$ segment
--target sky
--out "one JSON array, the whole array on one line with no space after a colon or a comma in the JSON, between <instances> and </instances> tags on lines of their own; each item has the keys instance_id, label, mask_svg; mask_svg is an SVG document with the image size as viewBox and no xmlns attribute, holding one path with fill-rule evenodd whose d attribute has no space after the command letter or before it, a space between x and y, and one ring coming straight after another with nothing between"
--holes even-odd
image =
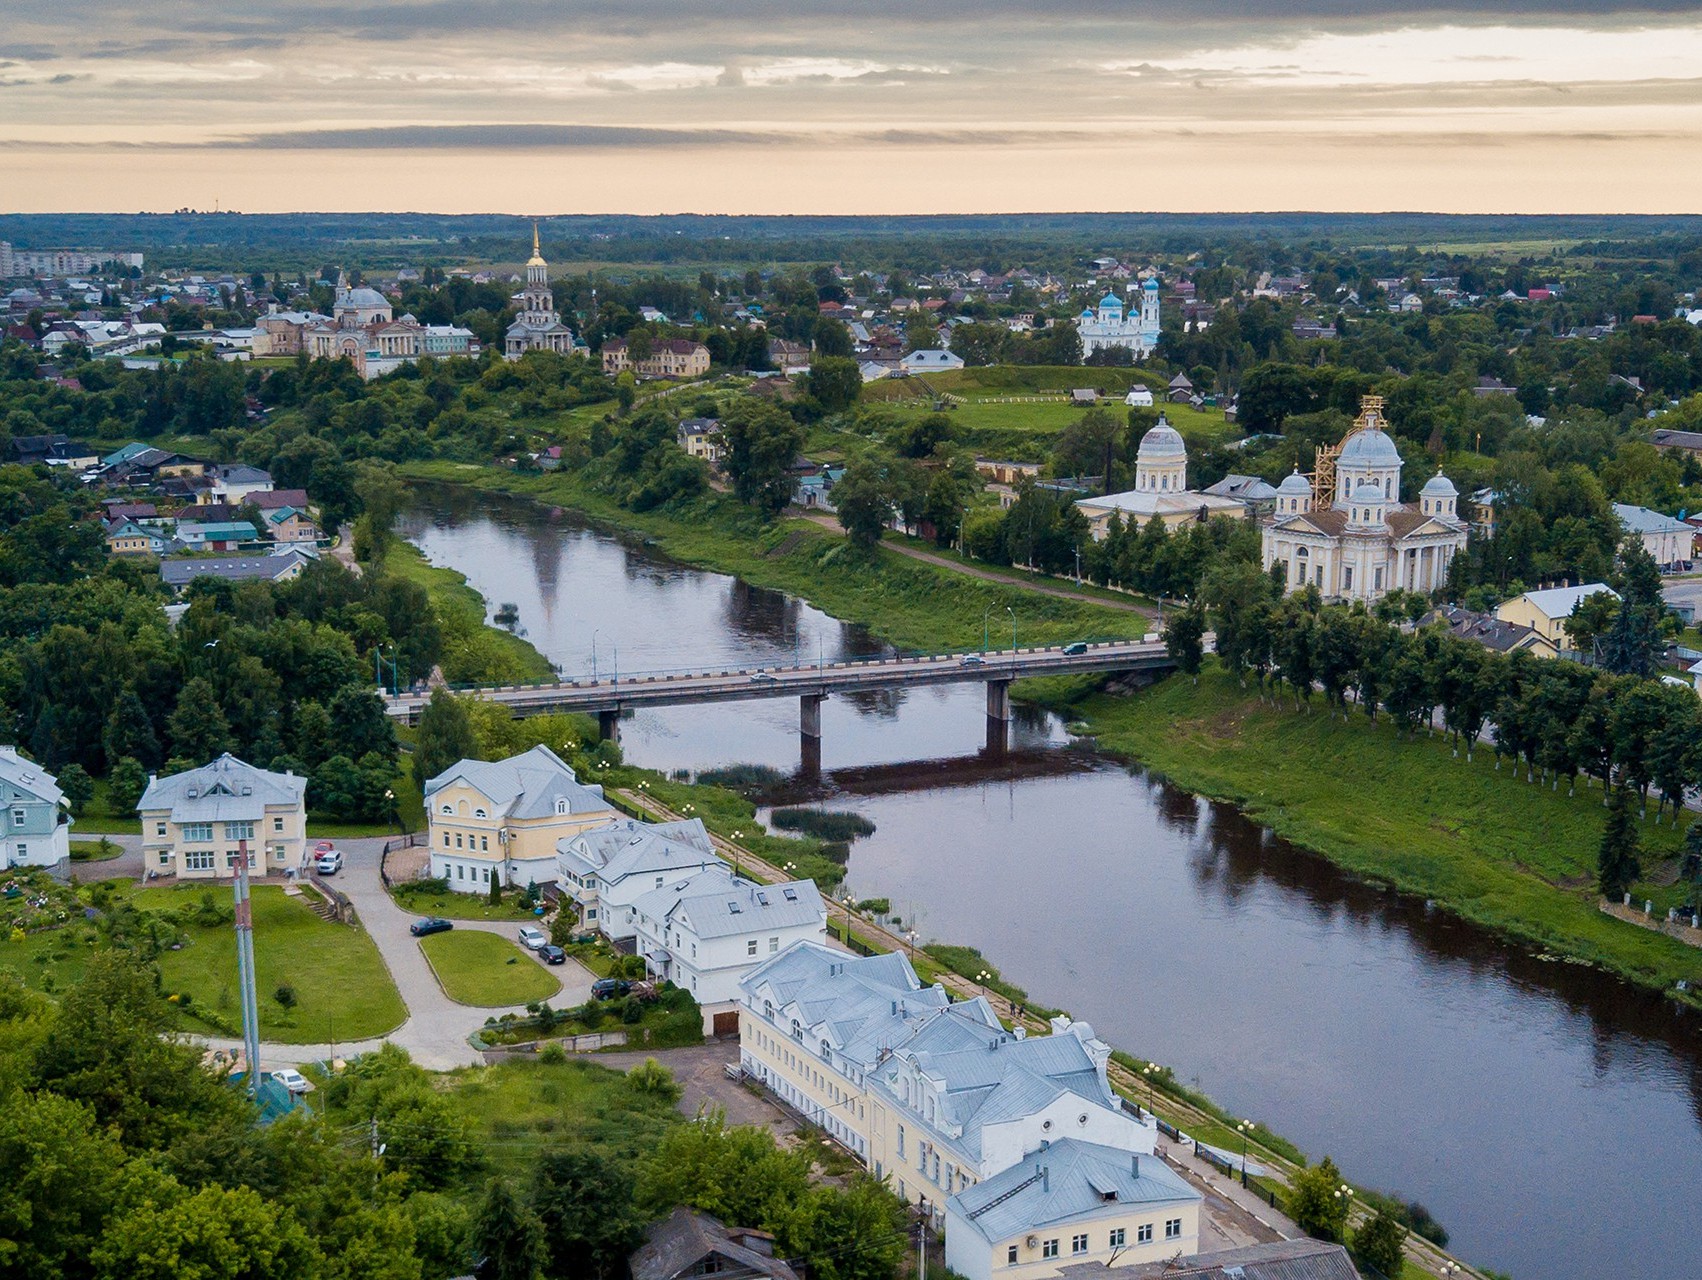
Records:
<instances>
[{"instance_id":1,"label":"sky","mask_svg":"<svg viewBox=\"0 0 1702 1280\"><path fill-rule=\"evenodd\" d=\"M1412 210L1529 213L1695 212L1702 207L1702 3L1533 0L1425 5L1382 0L347 0L6 0L0 8L0 210L19 212L199 209L557 213L882 213L1075 211Z\"/></svg>"}]
</instances>

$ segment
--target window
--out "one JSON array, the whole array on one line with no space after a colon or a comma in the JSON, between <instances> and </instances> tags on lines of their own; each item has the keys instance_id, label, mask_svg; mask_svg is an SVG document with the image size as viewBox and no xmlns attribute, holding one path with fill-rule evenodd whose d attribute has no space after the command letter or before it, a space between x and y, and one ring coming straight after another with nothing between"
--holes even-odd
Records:
<instances>
[{"instance_id":1,"label":"window","mask_svg":"<svg viewBox=\"0 0 1702 1280\"><path fill-rule=\"evenodd\" d=\"M587 920L596 920L598 912L596 908L592 907L587 910L586 915Z\"/></svg>"},{"instance_id":2,"label":"window","mask_svg":"<svg viewBox=\"0 0 1702 1280\"><path fill-rule=\"evenodd\" d=\"M167 824L162 821L156 824L156 836L162 838L167 836Z\"/></svg>"},{"instance_id":3,"label":"window","mask_svg":"<svg viewBox=\"0 0 1702 1280\"><path fill-rule=\"evenodd\" d=\"M1018 1246L1014 1244L1007 1246L1007 1265L1016 1265L1018 1258Z\"/></svg>"},{"instance_id":4,"label":"window","mask_svg":"<svg viewBox=\"0 0 1702 1280\"><path fill-rule=\"evenodd\" d=\"M465 876L465 869L463 865L459 864L455 864L456 880L464 880Z\"/></svg>"},{"instance_id":5,"label":"window","mask_svg":"<svg viewBox=\"0 0 1702 1280\"><path fill-rule=\"evenodd\" d=\"M1148 1223L1137 1226L1137 1243L1150 1243L1153 1239L1153 1224Z\"/></svg>"},{"instance_id":6,"label":"window","mask_svg":"<svg viewBox=\"0 0 1702 1280\"><path fill-rule=\"evenodd\" d=\"M1344 566L1342 572L1342 587L1344 591L1351 590L1353 581L1353 572L1351 566Z\"/></svg>"},{"instance_id":7,"label":"window","mask_svg":"<svg viewBox=\"0 0 1702 1280\"><path fill-rule=\"evenodd\" d=\"M463 842L461 833L456 833L455 838L455 848L463 848Z\"/></svg>"},{"instance_id":8,"label":"window","mask_svg":"<svg viewBox=\"0 0 1702 1280\"><path fill-rule=\"evenodd\" d=\"M896 1138L897 1148L897 1154L901 1159L905 1154L905 1127L901 1124L897 1126Z\"/></svg>"},{"instance_id":9,"label":"window","mask_svg":"<svg viewBox=\"0 0 1702 1280\"><path fill-rule=\"evenodd\" d=\"M1170 1219L1165 1222L1165 1238L1168 1240L1179 1238L1182 1234L1182 1219Z\"/></svg>"},{"instance_id":10,"label":"window","mask_svg":"<svg viewBox=\"0 0 1702 1280\"><path fill-rule=\"evenodd\" d=\"M1113 1250L1125 1247L1126 1241L1126 1228L1118 1228L1110 1231L1108 1239L1108 1247Z\"/></svg>"},{"instance_id":11,"label":"window","mask_svg":"<svg viewBox=\"0 0 1702 1280\"><path fill-rule=\"evenodd\" d=\"M777 953L778 949L779 938L777 936L769 938L768 949L769 953L773 954Z\"/></svg>"},{"instance_id":12,"label":"window","mask_svg":"<svg viewBox=\"0 0 1702 1280\"><path fill-rule=\"evenodd\" d=\"M12 822L15 826L20 826L24 824L26 820L26 812L24 808L20 807L16 807L11 810Z\"/></svg>"},{"instance_id":13,"label":"window","mask_svg":"<svg viewBox=\"0 0 1702 1280\"><path fill-rule=\"evenodd\" d=\"M228 821L225 824L225 833L226 839L241 840L253 840L255 833L255 823L251 821L232 822Z\"/></svg>"},{"instance_id":14,"label":"window","mask_svg":"<svg viewBox=\"0 0 1702 1280\"><path fill-rule=\"evenodd\" d=\"M168 851L161 851L159 855L159 861L162 866L170 865L174 856Z\"/></svg>"},{"instance_id":15,"label":"window","mask_svg":"<svg viewBox=\"0 0 1702 1280\"><path fill-rule=\"evenodd\" d=\"M1042 1247L1042 1257L1045 1259L1053 1259L1059 1256L1059 1241L1056 1237L1043 1242Z\"/></svg>"},{"instance_id":16,"label":"window","mask_svg":"<svg viewBox=\"0 0 1702 1280\"><path fill-rule=\"evenodd\" d=\"M488 816L487 811L483 808L474 808L474 817L478 819L484 819Z\"/></svg>"},{"instance_id":17,"label":"window","mask_svg":"<svg viewBox=\"0 0 1702 1280\"><path fill-rule=\"evenodd\" d=\"M662 888L664 883L664 876L658 875L655 880L655 888Z\"/></svg>"},{"instance_id":18,"label":"window","mask_svg":"<svg viewBox=\"0 0 1702 1280\"><path fill-rule=\"evenodd\" d=\"M747 955L753 957L757 955L758 945L756 939L749 939L747 942Z\"/></svg>"},{"instance_id":19,"label":"window","mask_svg":"<svg viewBox=\"0 0 1702 1280\"><path fill-rule=\"evenodd\" d=\"M23 842L19 842L16 847L17 851L17 856L21 859L27 858L28 852L27 844Z\"/></svg>"},{"instance_id":20,"label":"window","mask_svg":"<svg viewBox=\"0 0 1702 1280\"><path fill-rule=\"evenodd\" d=\"M275 816L273 820L273 829L274 833L282 833L284 830L284 818L281 816Z\"/></svg>"},{"instance_id":21,"label":"window","mask_svg":"<svg viewBox=\"0 0 1702 1280\"><path fill-rule=\"evenodd\" d=\"M286 847L282 844L273 846L273 856L275 861L280 862L284 862L287 856Z\"/></svg>"},{"instance_id":22,"label":"window","mask_svg":"<svg viewBox=\"0 0 1702 1280\"><path fill-rule=\"evenodd\" d=\"M235 868L242 856L241 851L237 849L226 849L226 860L227 868ZM248 867L252 869L256 866L256 853L250 849L247 854L246 860Z\"/></svg>"},{"instance_id":23,"label":"window","mask_svg":"<svg viewBox=\"0 0 1702 1280\"><path fill-rule=\"evenodd\" d=\"M191 823L183 825L182 832L182 839L187 842L210 842L213 838L212 823Z\"/></svg>"},{"instance_id":24,"label":"window","mask_svg":"<svg viewBox=\"0 0 1702 1280\"><path fill-rule=\"evenodd\" d=\"M481 852L488 851L488 836L480 836L480 848Z\"/></svg>"},{"instance_id":25,"label":"window","mask_svg":"<svg viewBox=\"0 0 1702 1280\"><path fill-rule=\"evenodd\" d=\"M1078 1234L1071 1237L1071 1255L1085 1254L1088 1250L1088 1234Z\"/></svg>"},{"instance_id":26,"label":"window","mask_svg":"<svg viewBox=\"0 0 1702 1280\"><path fill-rule=\"evenodd\" d=\"M450 815L453 813L453 809L451 805L445 802L441 807L440 812L444 815Z\"/></svg>"},{"instance_id":27,"label":"window","mask_svg":"<svg viewBox=\"0 0 1702 1280\"><path fill-rule=\"evenodd\" d=\"M209 871L213 869L213 863L214 855L212 850L195 850L186 852L185 857L185 869L191 871Z\"/></svg>"}]
</instances>

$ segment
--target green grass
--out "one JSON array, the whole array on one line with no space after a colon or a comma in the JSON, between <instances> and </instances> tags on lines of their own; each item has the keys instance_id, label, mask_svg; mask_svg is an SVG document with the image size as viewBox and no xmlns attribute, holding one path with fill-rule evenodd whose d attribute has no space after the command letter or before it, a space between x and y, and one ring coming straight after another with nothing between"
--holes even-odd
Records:
<instances>
[{"instance_id":1,"label":"green grass","mask_svg":"<svg viewBox=\"0 0 1702 1280\"><path fill-rule=\"evenodd\" d=\"M112 804L108 779L94 779L92 797L76 821L75 831L99 834L141 834L140 821L133 809L119 811Z\"/></svg>"},{"instance_id":2,"label":"green grass","mask_svg":"<svg viewBox=\"0 0 1702 1280\"><path fill-rule=\"evenodd\" d=\"M1014 580L1010 585L978 579L881 549L861 557L837 534L802 519L784 519L765 525L734 499L717 493L681 506L640 514L625 510L572 474L526 475L468 464L412 463L402 469L407 476L497 490L579 510L596 519L648 535L665 553L683 562L736 575L755 585L791 593L840 619L864 624L895 645L920 650L979 648L986 614L1004 615L1007 606L1016 610L1020 644L1056 643L1086 636L1127 637L1143 634L1147 625L1141 616L1092 603L1040 595Z\"/></svg>"},{"instance_id":3,"label":"green grass","mask_svg":"<svg viewBox=\"0 0 1702 1280\"><path fill-rule=\"evenodd\" d=\"M453 1094L458 1108L485 1135L484 1154L495 1169L513 1173L530 1172L541 1148L582 1144L596 1147L615 1159L627 1162L649 1151L673 1125L684 1122L668 1097L644 1092L630 1085L623 1073L580 1059L571 1059L563 1064L514 1059L497 1065L451 1072L443 1080L444 1087Z\"/></svg>"},{"instance_id":4,"label":"green grass","mask_svg":"<svg viewBox=\"0 0 1702 1280\"><path fill-rule=\"evenodd\" d=\"M486 623L486 603L457 570L431 565L417 548L399 537L391 540L384 561L384 571L418 584L428 591L444 640L442 666L448 682L484 684L547 680L555 674L547 659L523 639Z\"/></svg>"},{"instance_id":5,"label":"green grass","mask_svg":"<svg viewBox=\"0 0 1702 1280\"><path fill-rule=\"evenodd\" d=\"M419 882L399 884L390 891L393 898L402 909L423 916L439 916L451 919L488 921L536 921L532 910L523 906L518 892L505 893L499 903L492 905L484 893L465 893L427 888Z\"/></svg>"},{"instance_id":6,"label":"green grass","mask_svg":"<svg viewBox=\"0 0 1702 1280\"><path fill-rule=\"evenodd\" d=\"M457 1003L481 1007L504 1007L548 999L560 991L561 983L514 942L504 937L480 931L457 931L433 935L420 940L420 946L444 990Z\"/></svg>"},{"instance_id":7,"label":"green grass","mask_svg":"<svg viewBox=\"0 0 1702 1280\"><path fill-rule=\"evenodd\" d=\"M125 851L118 843L99 840L74 840L69 842L69 852L72 862L101 862L115 860Z\"/></svg>"},{"instance_id":8,"label":"green grass","mask_svg":"<svg viewBox=\"0 0 1702 1280\"><path fill-rule=\"evenodd\" d=\"M1196 687L1177 676L1128 699L1096 695L1077 705L1107 749L1135 757L1187 789L1239 804L1249 817L1362 877L1433 899L1447 910L1549 952L1586 961L1641 983L1670 990L1679 980L1702 986L1702 952L1656 932L1617 921L1599 911L1594 883L1596 854L1604 819L1600 790L1579 786L1574 797L1525 781L1508 765L1497 771L1487 747L1468 765L1440 736L1404 738L1387 722L1372 723L1356 709L1344 723L1315 698L1310 715L1272 707L1210 665ZM1675 854L1680 835L1671 825L1642 825L1645 872L1657 879ZM1654 885L1639 885L1634 897L1659 896Z\"/></svg>"},{"instance_id":9,"label":"green grass","mask_svg":"<svg viewBox=\"0 0 1702 1280\"><path fill-rule=\"evenodd\" d=\"M405 1008L372 939L360 928L324 921L309 908L303 897L287 897L281 887L257 886L252 889L257 988L262 1039L288 1044L371 1038L394 1030L407 1017ZM163 951L158 961L164 989L191 994L190 1015L205 1010L209 1027L223 1033L240 1022L234 928L188 926L188 943L181 951ZM141 909L190 905L209 889L222 904L231 900L229 883L138 889L125 885L120 889ZM284 984L294 987L297 1002L293 1010L282 1007L273 995Z\"/></svg>"}]
</instances>

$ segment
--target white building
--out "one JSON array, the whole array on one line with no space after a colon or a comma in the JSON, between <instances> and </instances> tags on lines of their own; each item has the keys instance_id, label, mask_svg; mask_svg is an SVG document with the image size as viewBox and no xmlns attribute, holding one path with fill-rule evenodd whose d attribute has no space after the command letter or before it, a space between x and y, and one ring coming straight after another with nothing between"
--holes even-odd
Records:
<instances>
[{"instance_id":1,"label":"white building","mask_svg":"<svg viewBox=\"0 0 1702 1280\"><path fill-rule=\"evenodd\" d=\"M1440 471L1423 486L1416 509L1399 501L1402 461L1393 441L1384 430L1381 397L1365 397L1355 430L1346 437L1334 462L1334 480L1328 506L1320 506L1311 484L1296 471L1277 488L1275 512L1261 533L1264 568L1281 565L1290 593L1311 584L1327 599L1375 601L1396 588L1428 593L1444 585L1451 559L1465 548L1468 529L1457 513L1457 489Z\"/></svg>"},{"instance_id":2,"label":"white building","mask_svg":"<svg viewBox=\"0 0 1702 1280\"><path fill-rule=\"evenodd\" d=\"M556 842L556 873L562 890L579 906L583 923L618 942L638 937L637 902L646 894L698 872L726 865L714 851L708 832L700 819L650 824L622 818Z\"/></svg>"},{"instance_id":3,"label":"white building","mask_svg":"<svg viewBox=\"0 0 1702 1280\"><path fill-rule=\"evenodd\" d=\"M690 992L703 1010L707 1034L736 1032L740 981L754 968L799 941L825 942L827 910L813 881L803 880L762 885L737 876L723 865L691 873L645 893L633 904L636 953L644 958L650 974Z\"/></svg>"},{"instance_id":4,"label":"white building","mask_svg":"<svg viewBox=\"0 0 1702 1280\"><path fill-rule=\"evenodd\" d=\"M1695 529L1684 522L1642 506L1614 503L1613 511L1625 533L1639 538L1657 566L1666 571L1682 568L1690 562Z\"/></svg>"},{"instance_id":5,"label":"white building","mask_svg":"<svg viewBox=\"0 0 1702 1280\"><path fill-rule=\"evenodd\" d=\"M992 1177L950 1198L946 1203L945 1258L947 1268L969 1280L1017 1279L1056 1276L1062 1267L1086 1264L1107 1268L1162 1261L1198 1252L1202 1196L1160 1158L1066 1137L1029 1154Z\"/></svg>"},{"instance_id":6,"label":"white building","mask_svg":"<svg viewBox=\"0 0 1702 1280\"><path fill-rule=\"evenodd\" d=\"M69 830L72 823L64 796L53 775L35 763L23 758L12 745L0 746L0 797L5 801L0 826L0 864L6 868L23 867L44 868L61 877L69 873Z\"/></svg>"},{"instance_id":7,"label":"white building","mask_svg":"<svg viewBox=\"0 0 1702 1280\"><path fill-rule=\"evenodd\" d=\"M537 228L534 224L534 244L532 258L527 262L525 287L519 297L520 309L504 336L504 357L512 362L531 350L548 350L566 354L581 350L570 327L564 324L555 305L549 282L547 264L541 255Z\"/></svg>"},{"instance_id":8,"label":"white building","mask_svg":"<svg viewBox=\"0 0 1702 1280\"><path fill-rule=\"evenodd\" d=\"M1111 291L1100 300L1097 309L1085 308L1076 321L1084 360L1098 350L1113 348L1128 349L1135 361L1143 360L1155 351L1160 335L1160 287L1157 280L1149 278L1141 289L1138 310L1127 310L1123 298Z\"/></svg>"},{"instance_id":9,"label":"white building","mask_svg":"<svg viewBox=\"0 0 1702 1280\"><path fill-rule=\"evenodd\" d=\"M949 351L941 349L926 349L913 351L903 356L899 363L899 368L902 373L907 374L948 371L961 369L966 365L962 358Z\"/></svg>"},{"instance_id":10,"label":"white building","mask_svg":"<svg viewBox=\"0 0 1702 1280\"><path fill-rule=\"evenodd\" d=\"M1136 383L1131 386L1125 397L1125 404L1130 407L1152 407L1155 403L1153 393L1150 387L1143 383Z\"/></svg>"},{"instance_id":11,"label":"white building","mask_svg":"<svg viewBox=\"0 0 1702 1280\"><path fill-rule=\"evenodd\" d=\"M1079 500L1075 504L1087 519L1094 540L1104 541L1112 514L1120 515L1125 526L1145 526L1155 515L1163 519L1167 528L1220 516L1237 519L1247 518L1247 505L1233 499L1187 489L1187 454L1184 440L1161 413L1159 422L1143 435L1137 451L1136 483L1134 490Z\"/></svg>"}]
</instances>

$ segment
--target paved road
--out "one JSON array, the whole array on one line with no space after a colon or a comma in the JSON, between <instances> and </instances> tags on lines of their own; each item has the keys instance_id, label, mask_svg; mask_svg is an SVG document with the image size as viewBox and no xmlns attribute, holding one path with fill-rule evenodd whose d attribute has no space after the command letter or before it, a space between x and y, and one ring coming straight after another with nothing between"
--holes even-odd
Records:
<instances>
[{"instance_id":1,"label":"paved road","mask_svg":"<svg viewBox=\"0 0 1702 1280\"><path fill-rule=\"evenodd\" d=\"M333 884L352 901L360 921L377 946L406 1005L409 1016L400 1028L382 1038L335 1045L337 1054L344 1057L374 1049L387 1041L405 1048L418 1064L436 1071L483 1062L466 1039L488 1019L508 1012L525 1013L524 1007L476 1008L455 1003L443 992L408 927L418 917L401 909L384 889L378 871L383 839L338 840L346 865ZM550 970L562 983L562 992L551 1000L556 1007L569 1007L589 1001L592 973L572 959ZM327 1044L294 1045L268 1044L263 1047L263 1065L298 1064L328 1058L332 1047ZM456 921L457 930L474 929L514 939L519 922ZM233 1041L211 1040L217 1047L232 1047Z\"/></svg>"}]
</instances>

